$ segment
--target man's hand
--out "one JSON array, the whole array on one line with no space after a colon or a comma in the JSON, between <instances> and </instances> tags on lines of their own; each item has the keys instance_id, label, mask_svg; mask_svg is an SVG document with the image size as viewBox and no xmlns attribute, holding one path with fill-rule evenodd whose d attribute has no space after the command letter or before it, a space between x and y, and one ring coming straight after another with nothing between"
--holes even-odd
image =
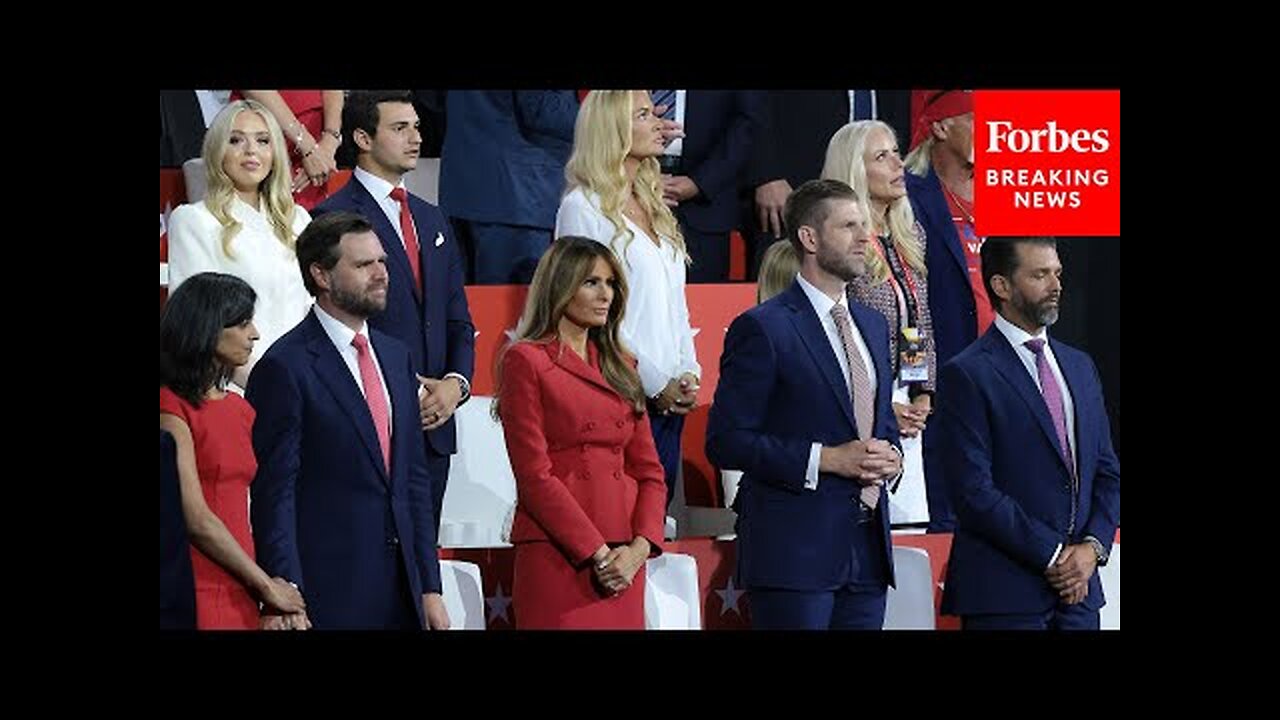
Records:
<instances>
[{"instance_id":1,"label":"man's hand","mask_svg":"<svg viewBox=\"0 0 1280 720\"><path fill-rule=\"evenodd\" d=\"M429 630L448 630L450 626L450 620L441 593L424 593L422 597L424 612Z\"/></svg>"},{"instance_id":2,"label":"man's hand","mask_svg":"<svg viewBox=\"0 0 1280 720\"><path fill-rule=\"evenodd\" d=\"M1066 604L1075 604L1081 602L1087 595L1089 581L1096 569L1097 557L1091 543L1085 542L1064 547L1056 563L1045 571L1046 577Z\"/></svg>"},{"instance_id":3,"label":"man's hand","mask_svg":"<svg viewBox=\"0 0 1280 720\"><path fill-rule=\"evenodd\" d=\"M699 195L700 190L689 176L680 176L662 175L662 182L663 198L667 205L673 208L677 207L680 203Z\"/></svg>"},{"instance_id":4,"label":"man's hand","mask_svg":"<svg viewBox=\"0 0 1280 720\"><path fill-rule=\"evenodd\" d=\"M462 396L461 384L456 378L450 377L443 380L428 378L421 375L416 375L424 391L419 397L421 421L424 430L434 430L446 423L456 410Z\"/></svg>"},{"instance_id":5,"label":"man's hand","mask_svg":"<svg viewBox=\"0 0 1280 720\"><path fill-rule=\"evenodd\" d=\"M755 191L755 201L760 230L772 232L774 238L781 239L784 235L783 211L787 199L792 192L792 188L786 179L776 179L758 186Z\"/></svg>"}]
</instances>

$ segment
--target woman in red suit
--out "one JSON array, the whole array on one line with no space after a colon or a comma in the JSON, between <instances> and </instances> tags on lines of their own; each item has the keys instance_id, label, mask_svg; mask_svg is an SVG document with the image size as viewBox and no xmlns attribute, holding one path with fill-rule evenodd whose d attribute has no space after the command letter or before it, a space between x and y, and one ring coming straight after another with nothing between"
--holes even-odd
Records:
<instances>
[{"instance_id":1,"label":"woman in red suit","mask_svg":"<svg viewBox=\"0 0 1280 720\"><path fill-rule=\"evenodd\" d=\"M511 536L515 549L513 604L518 629L644 629L644 561L660 552L667 490L645 411L644 392L631 355L621 345L619 334L628 289L619 263L608 246L580 237L563 237L552 244L537 266L515 342L507 348L500 362L494 415L502 420L519 500Z\"/></svg>"},{"instance_id":2,"label":"woman in red suit","mask_svg":"<svg viewBox=\"0 0 1280 720\"><path fill-rule=\"evenodd\" d=\"M257 294L246 282L233 275L208 272L196 274L179 286L168 300L160 320L160 428L169 432L176 442L181 502L190 541L195 582L198 629L259 629L259 600L264 604L262 627L304 629L309 626L302 598L297 589L282 578L271 578L256 564L248 514L249 488L257 467L250 438L254 411L240 395L226 391L233 370L247 363L258 335L252 319Z\"/></svg>"}]
</instances>

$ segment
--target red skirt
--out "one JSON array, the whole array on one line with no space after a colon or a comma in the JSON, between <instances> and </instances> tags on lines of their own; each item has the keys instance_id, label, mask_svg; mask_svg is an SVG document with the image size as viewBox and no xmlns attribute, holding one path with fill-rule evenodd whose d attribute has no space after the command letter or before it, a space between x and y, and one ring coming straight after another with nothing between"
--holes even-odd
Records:
<instances>
[{"instance_id":1,"label":"red skirt","mask_svg":"<svg viewBox=\"0 0 1280 720\"><path fill-rule=\"evenodd\" d=\"M515 545L515 553L512 603L516 629L613 629L644 630L645 566L641 566L634 577L632 586L616 596L610 596L595 582L590 562L576 570L565 555L551 542L532 542Z\"/></svg>"}]
</instances>

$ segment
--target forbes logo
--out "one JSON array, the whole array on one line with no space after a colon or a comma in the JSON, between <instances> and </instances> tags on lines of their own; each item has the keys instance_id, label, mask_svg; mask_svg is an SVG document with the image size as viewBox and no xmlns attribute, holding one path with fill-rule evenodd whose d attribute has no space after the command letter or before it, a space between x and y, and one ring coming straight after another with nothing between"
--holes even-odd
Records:
<instances>
[{"instance_id":1,"label":"forbes logo","mask_svg":"<svg viewBox=\"0 0 1280 720\"><path fill-rule=\"evenodd\" d=\"M1047 121L1045 127L1029 130L1013 127L1012 121L986 121L988 133L987 153L998 154L1007 151L1013 153L1041 153L1045 152L1057 154L1072 151L1078 153L1106 153L1110 147L1108 129L1078 129L1069 133L1058 127L1054 120Z\"/></svg>"}]
</instances>

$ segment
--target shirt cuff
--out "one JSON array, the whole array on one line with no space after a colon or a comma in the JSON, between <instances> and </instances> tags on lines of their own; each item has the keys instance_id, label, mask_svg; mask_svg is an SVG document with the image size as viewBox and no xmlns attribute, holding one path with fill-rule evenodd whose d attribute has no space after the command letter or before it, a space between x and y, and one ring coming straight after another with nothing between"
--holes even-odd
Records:
<instances>
[{"instance_id":1,"label":"shirt cuff","mask_svg":"<svg viewBox=\"0 0 1280 720\"><path fill-rule=\"evenodd\" d=\"M814 442L811 447L806 470L804 488L810 490L816 490L818 485L818 476L819 470L821 449L822 447L821 443Z\"/></svg>"},{"instance_id":2,"label":"shirt cuff","mask_svg":"<svg viewBox=\"0 0 1280 720\"><path fill-rule=\"evenodd\" d=\"M1053 567L1057 560L1062 550L1063 546L1060 542L1056 548L1046 568L1046 570Z\"/></svg>"}]
</instances>

